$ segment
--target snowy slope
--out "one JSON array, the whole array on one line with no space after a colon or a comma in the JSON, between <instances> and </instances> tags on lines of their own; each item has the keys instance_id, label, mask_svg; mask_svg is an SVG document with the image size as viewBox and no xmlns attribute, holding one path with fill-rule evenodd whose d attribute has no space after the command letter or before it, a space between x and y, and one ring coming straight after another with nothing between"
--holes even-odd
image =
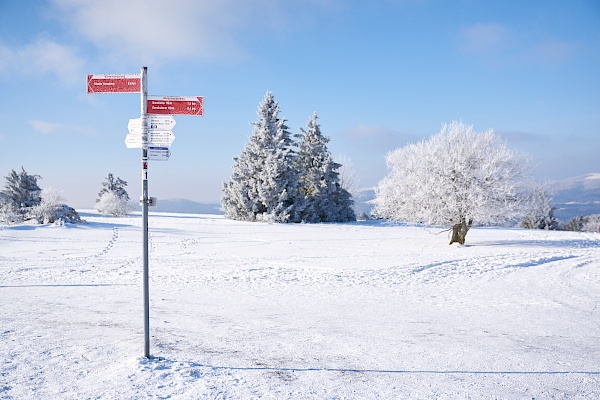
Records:
<instances>
[{"instance_id":1,"label":"snowy slope","mask_svg":"<svg viewBox=\"0 0 600 400\"><path fill-rule=\"evenodd\" d=\"M554 398L585 399L600 397L600 234L481 228L469 232L466 246L448 246L447 234L433 228L390 225L377 221L342 224L266 224L229 221L215 215L150 213L151 332L153 360L143 359L143 320L140 217L110 218L83 211L87 225L62 227L44 226L17 226L0 228L0 399L79 398L142 399L148 398L307 399L340 398Z\"/></svg>"}]
</instances>

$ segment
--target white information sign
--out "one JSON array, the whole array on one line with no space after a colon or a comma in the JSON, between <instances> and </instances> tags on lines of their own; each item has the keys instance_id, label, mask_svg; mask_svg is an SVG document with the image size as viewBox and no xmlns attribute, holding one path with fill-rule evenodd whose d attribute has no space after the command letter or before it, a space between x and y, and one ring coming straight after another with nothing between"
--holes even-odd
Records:
<instances>
[{"instance_id":1,"label":"white information sign","mask_svg":"<svg viewBox=\"0 0 600 400\"><path fill-rule=\"evenodd\" d=\"M140 134L129 134L126 136L125 143L127 148L142 148L142 135Z\"/></svg>"},{"instance_id":2,"label":"white information sign","mask_svg":"<svg viewBox=\"0 0 600 400\"><path fill-rule=\"evenodd\" d=\"M148 158L149 160L160 161L166 161L170 158L171 153L168 147L159 147L149 146L148 149Z\"/></svg>"},{"instance_id":3,"label":"white information sign","mask_svg":"<svg viewBox=\"0 0 600 400\"><path fill-rule=\"evenodd\" d=\"M146 122L146 126L149 133L154 130L163 131L170 131L175 126L176 122L171 115L148 115ZM134 134L142 134L143 132L141 118L134 118L129 120L128 127L129 133Z\"/></svg>"},{"instance_id":4,"label":"white information sign","mask_svg":"<svg viewBox=\"0 0 600 400\"><path fill-rule=\"evenodd\" d=\"M175 139L175 137L172 131L151 131L148 139L149 145L162 146L171 146L171 145Z\"/></svg>"}]
</instances>

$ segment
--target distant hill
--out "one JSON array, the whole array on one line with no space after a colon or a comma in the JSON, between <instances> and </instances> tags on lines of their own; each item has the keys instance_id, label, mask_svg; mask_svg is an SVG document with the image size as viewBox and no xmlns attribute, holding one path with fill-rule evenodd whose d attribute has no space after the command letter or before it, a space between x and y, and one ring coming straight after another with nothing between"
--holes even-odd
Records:
<instances>
[{"instance_id":1,"label":"distant hill","mask_svg":"<svg viewBox=\"0 0 600 400\"><path fill-rule=\"evenodd\" d=\"M559 181L551 182L550 188L553 193L552 197L556 208L555 217L562 222L567 222L574 217L579 216L585 216L593 214L600 214L600 173L592 173Z\"/></svg>"},{"instance_id":2,"label":"distant hill","mask_svg":"<svg viewBox=\"0 0 600 400\"><path fill-rule=\"evenodd\" d=\"M221 209L221 205L216 203L201 203L186 199L158 199L157 206L150 208L150 211L163 212L181 213L204 214L224 214Z\"/></svg>"}]
</instances>

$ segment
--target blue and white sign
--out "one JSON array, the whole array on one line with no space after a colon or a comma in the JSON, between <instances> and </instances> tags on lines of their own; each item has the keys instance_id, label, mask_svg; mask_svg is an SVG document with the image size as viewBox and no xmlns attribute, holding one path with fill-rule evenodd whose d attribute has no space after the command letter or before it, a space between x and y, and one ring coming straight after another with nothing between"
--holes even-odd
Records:
<instances>
[{"instance_id":1,"label":"blue and white sign","mask_svg":"<svg viewBox=\"0 0 600 400\"><path fill-rule=\"evenodd\" d=\"M149 146L148 149L148 160L159 161L166 161L170 158L171 153L168 147L157 147Z\"/></svg>"}]
</instances>

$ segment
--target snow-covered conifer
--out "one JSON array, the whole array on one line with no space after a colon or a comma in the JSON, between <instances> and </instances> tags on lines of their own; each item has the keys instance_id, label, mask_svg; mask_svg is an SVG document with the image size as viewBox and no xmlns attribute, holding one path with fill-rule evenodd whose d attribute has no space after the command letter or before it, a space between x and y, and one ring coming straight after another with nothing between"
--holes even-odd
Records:
<instances>
[{"instance_id":1,"label":"snow-covered conifer","mask_svg":"<svg viewBox=\"0 0 600 400\"><path fill-rule=\"evenodd\" d=\"M298 148L295 167L299 174L299 193L303 195L306 202L301 213L302 220L309 222L344 222L357 219L352 209L352 201L350 193L341 185L338 171L341 165L333 161L332 156L327 147L330 138L321 133L320 126L317 122L318 114L314 113L307 123L307 130L301 129L301 134L295 135L299 140L296 144Z\"/></svg>"},{"instance_id":2,"label":"snow-covered conifer","mask_svg":"<svg viewBox=\"0 0 600 400\"><path fill-rule=\"evenodd\" d=\"M377 185L374 216L410 222L446 225L452 228L451 244L455 242L463 244L468 230L474 224L501 224L523 217L530 208L531 201L527 158L513 151L491 130L481 133L475 132L472 127L458 121L443 126L440 132L428 140L408 145L387 155L388 175Z\"/></svg>"},{"instance_id":3,"label":"snow-covered conifer","mask_svg":"<svg viewBox=\"0 0 600 400\"><path fill-rule=\"evenodd\" d=\"M14 203L0 194L0 224L10 225L19 223L23 221L24 217Z\"/></svg>"},{"instance_id":4,"label":"snow-covered conifer","mask_svg":"<svg viewBox=\"0 0 600 400\"><path fill-rule=\"evenodd\" d=\"M38 175L29 175L22 166L22 171L18 173L12 169L6 179L5 189L0 192L5 201L11 202L21 213L25 213L28 208L39 205L41 200L41 190L37 183L37 180L42 178Z\"/></svg>"},{"instance_id":5,"label":"snow-covered conifer","mask_svg":"<svg viewBox=\"0 0 600 400\"><path fill-rule=\"evenodd\" d=\"M253 132L239 157L234 158L233 172L230 181L223 184L223 190L221 202L227 218L239 220L256 221L293 222L299 221L298 216L297 189L298 181L297 174L293 167L294 154L291 149L292 140L284 119L279 117L279 106L271 93L267 92L257 111L258 121L253 123Z\"/></svg>"},{"instance_id":6,"label":"snow-covered conifer","mask_svg":"<svg viewBox=\"0 0 600 400\"><path fill-rule=\"evenodd\" d=\"M97 203L103 195L108 192L111 192L117 195L118 197L123 198L127 201L129 201L129 196L126 190L125 191L125 186L127 186L127 182L118 177L115 179L112 173L109 173L107 177L105 182L102 182L103 187L99 193L98 192L98 196Z\"/></svg>"}]
</instances>

